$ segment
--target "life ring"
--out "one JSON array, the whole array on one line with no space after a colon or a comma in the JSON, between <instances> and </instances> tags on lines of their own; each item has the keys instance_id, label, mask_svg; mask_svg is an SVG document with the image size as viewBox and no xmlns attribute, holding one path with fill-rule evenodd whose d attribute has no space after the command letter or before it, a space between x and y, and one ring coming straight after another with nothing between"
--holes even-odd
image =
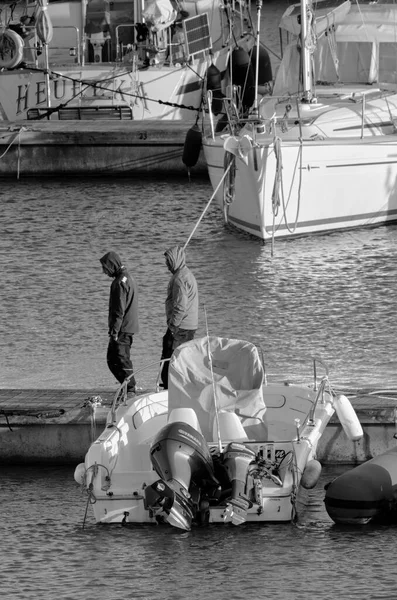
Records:
<instances>
[{"instance_id":1,"label":"life ring","mask_svg":"<svg viewBox=\"0 0 397 600\"><path fill-rule=\"evenodd\" d=\"M0 34L0 68L12 69L18 65L22 61L23 57L24 42L21 36L11 29L7 29Z\"/></svg>"},{"instance_id":2,"label":"life ring","mask_svg":"<svg viewBox=\"0 0 397 600\"><path fill-rule=\"evenodd\" d=\"M223 206L224 220L227 225L228 219L229 208L230 204L234 201L235 197L235 187L236 165L235 155L230 152L226 151L224 157L224 171L229 168L228 172L225 177L223 187Z\"/></svg>"}]
</instances>

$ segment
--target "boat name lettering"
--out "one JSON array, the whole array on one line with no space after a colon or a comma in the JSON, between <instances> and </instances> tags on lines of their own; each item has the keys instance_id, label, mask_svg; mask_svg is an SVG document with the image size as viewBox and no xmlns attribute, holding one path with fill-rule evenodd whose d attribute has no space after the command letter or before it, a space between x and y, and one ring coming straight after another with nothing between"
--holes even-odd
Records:
<instances>
[{"instance_id":1,"label":"boat name lettering","mask_svg":"<svg viewBox=\"0 0 397 600\"><path fill-rule=\"evenodd\" d=\"M115 99L125 100L125 93L129 94L131 90L128 80L124 79L120 79L115 82L111 82L98 80L82 81L77 80L69 81L60 76L50 80L51 95L53 100L67 100L80 95L83 91L85 97L100 97L105 95L107 89L110 91ZM17 85L16 96L16 115L20 114L30 108L48 104L46 83L44 79L34 83ZM141 96L146 95L141 90ZM143 137L140 139L147 139Z\"/></svg>"},{"instance_id":2,"label":"boat name lettering","mask_svg":"<svg viewBox=\"0 0 397 600\"><path fill-rule=\"evenodd\" d=\"M179 434L184 435L194 441L197 445L201 445L199 440L191 434L183 430L180 430L179 428L178 433L181 433Z\"/></svg>"}]
</instances>

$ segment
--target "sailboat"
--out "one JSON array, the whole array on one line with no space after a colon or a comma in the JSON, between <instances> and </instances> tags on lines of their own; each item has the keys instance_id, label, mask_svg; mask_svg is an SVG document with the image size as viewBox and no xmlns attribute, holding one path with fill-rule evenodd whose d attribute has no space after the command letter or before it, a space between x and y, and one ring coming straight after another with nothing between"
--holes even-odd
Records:
<instances>
[{"instance_id":1,"label":"sailboat","mask_svg":"<svg viewBox=\"0 0 397 600\"><path fill-rule=\"evenodd\" d=\"M281 19L280 29L288 41L270 93L264 93L257 81L261 63L257 60L255 74L255 89L250 106L244 99L244 87L230 84L224 99L221 117L217 120L211 109L211 91L208 98L209 116L203 141L204 153L216 200L223 213L225 222L272 245L275 238L287 238L397 222L397 65L396 52L397 4L382 1L362 3L302 0L300 4L289 7ZM257 0L257 48L260 43L261 0Z\"/></svg>"},{"instance_id":2,"label":"sailboat","mask_svg":"<svg viewBox=\"0 0 397 600\"><path fill-rule=\"evenodd\" d=\"M248 3L235 1L227 2L211 0L81 0L0 0L0 120L11 122L36 119L67 120L113 120L136 121L161 120L173 121L194 120L201 108L203 86L209 67L216 68L220 78L224 76L231 47L237 43L248 50L254 41L252 22Z\"/></svg>"}]
</instances>

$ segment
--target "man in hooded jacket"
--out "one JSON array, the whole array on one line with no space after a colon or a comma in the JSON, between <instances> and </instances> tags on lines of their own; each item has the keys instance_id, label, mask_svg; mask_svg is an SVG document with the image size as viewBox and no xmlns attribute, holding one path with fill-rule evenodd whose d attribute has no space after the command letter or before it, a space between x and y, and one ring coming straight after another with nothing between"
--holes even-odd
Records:
<instances>
[{"instance_id":1,"label":"man in hooded jacket","mask_svg":"<svg viewBox=\"0 0 397 600\"><path fill-rule=\"evenodd\" d=\"M198 326L198 291L196 279L190 269L186 266L185 250L179 246L173 246L164 253L167 267L172 274L168 285L167 296L165 303L165 307L167 326L167 330L163 338L163 346L161 359L166 359L171 357L174 349L183 343L193 339ZM169 360L163 366L161 377L163 389L168 389L168 378Z\"/></svg>"},{"instance_id":2,"label":"man in hooded jacket","mask_svg":"<svg viewBox=\"0 0 397 600\"><path fill-rule=\"evenodd\" d=\"M123 264L118 254L114 252L107 252L100 260L103 272L113 279L110 289L108 323L109 342L107 352L107 363L110 370L117 380L121 383L134 372L130 356L130 352L134 334L139 332L138 313L138 289L136 283ZM127 385L127 392L135 392L136 382L133 375Z\"/></svg>"}]
</instances>

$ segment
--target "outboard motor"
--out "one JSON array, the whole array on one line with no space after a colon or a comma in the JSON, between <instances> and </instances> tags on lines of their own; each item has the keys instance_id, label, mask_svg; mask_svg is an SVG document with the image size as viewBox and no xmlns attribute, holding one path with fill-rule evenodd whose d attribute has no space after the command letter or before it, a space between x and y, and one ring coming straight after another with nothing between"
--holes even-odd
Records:
<instances>
[{"instance_id":1,"label":"outboard motor","mask_svg":"<svg viewBox=\"0 0 397 600\"><path fill-rule=\"evenodd\" d=\"M252 503L245 493L246 489L247 475L250 464L256 459L255 453L244 445L236 442L230 442L225 450L223 464L226 470L232 485L231 497L227 501L227 507L225 511L225 521L232 521L233 524L239 525L245 522L247 517L247 510L252 507Z\"/></svg>"},{"instance_id":2,"label":"outboard motor","mask_svg":"<svg viewBox=\"0 0 397 600\"><path fill-rule=\"evenodd\" d=\"M186 530L190 530L193 519L200 504L200 497L213 494L219 487L219 483L214 475L212 459L205 439L200 432L184 422L172 422L163 427L153 441L150 451L150 457L154 468L160 479L145 489L145 505L147 509L154 511L155 515L162 518L171 525Z\"/></svg>"}]
</instances>

